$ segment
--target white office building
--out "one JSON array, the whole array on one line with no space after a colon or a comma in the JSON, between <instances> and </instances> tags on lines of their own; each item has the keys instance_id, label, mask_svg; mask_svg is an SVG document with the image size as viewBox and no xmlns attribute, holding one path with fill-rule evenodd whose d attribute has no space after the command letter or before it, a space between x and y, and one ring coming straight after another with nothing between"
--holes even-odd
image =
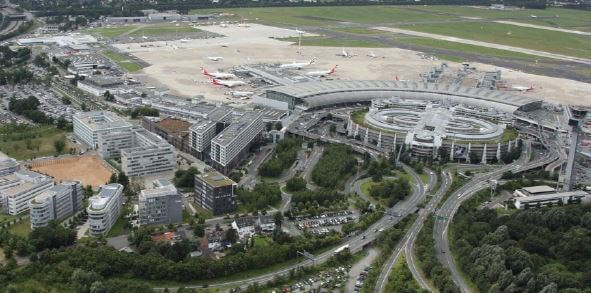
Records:
<instances>
[{"instance_id":1,"label":"white office building","mask_svg":"<svg viewBox=\"0 0 591 293\"><path fill-rule=\"evenodd\" d=\"M246 152L250 146L261 134L264 128L262 112L248 112L238 118L234 122L215 137L211 142L211 157L214 167L223 173L227 173L241 158Z\"/></svg>"},{"instance_id":2,"label":"white office building","mask_svg":"<svg viewBox=\"0 0 591 293\"><path fill-rule=\"evenodd\" d=\"M128 176L140 176L157 174L157 173L173 171L176 166L174 148L167 141L156 135L142 128L134 128L134 147L121 150L121 164L123 172Z\"/></svg>"},{"instance_id":3,"label":"white office building","mask_svg":"<svg viewBox=\"0 0 591 293\"><path fill-rule=\"evenodd\" d=\"M102 96L108 91L112 94L118 94L122 90L118 89L124 84L121 80L116 78L93 77L91 78L87 78L78 82L77 85L78 88L86 92L96 96ZM77 72L84 68L85 65L95 68L96 65L93 63L88 64L84 63L78 66Z\"/></svg>"},{"instance_id":4,"label":"white office building","mask_svg":"<svg viewBox=\"0 0 591 293\"><path fill-rule=\"evenodd\" d=\"M92 236L97 236L106 235L119 218L122 210L123 196L122 194L123 190L123 186L119 184L108 184L106 185L102 185L98 194L89 198L89 206L87 207L87 211L89 219L89 234Z\"/></svg>"},{"instance_id":5,"label":"white office building","mask_svg":"<svg viewBox=\"0 0 591 293\"><path fill-rule=\"evenodd\" d=\"M134 132L129 130L125 130L121 131L117 131L99 134L98 151L101 157L105 159L113 158L117 158L121 156L121 150L124 149L131 148L134 146L135 136Z\"/></svg>"},{"instance_id":6,"label":"white office building","mask_svg":"<svg viewBox=\"0 0 591 293\"><path fill-rule=\"evenodd\" d=\"M20 169L20 163L14 159L9 157L4 154L0 152L0 176L5 176L13 173Z\"/></svg>"},{"instance_id":7,"label":"white office building","mask_svg":"<svg viewBox=\"0 0 591 293\"><path fill-rule=\"evenodd\" d=\"M553 188L546 185L539 186L525 187L514 191L514 204L515 208L520 209L534 208L557 205L563 205L575 203L580 203L582 199L588 196L588 193L584 191L578 191L558 192Z\"/></svg>"},{"instance_id":8,"label":"white office building","mask_svg":"<svg viewBox=\"0 0 591 293\"><path fill-rule=\"evenodd\" d=\"M89 112L78 112L73 117L73 133L75 137L92 149L98 149L99 145L99 134L108 133L119 131L130 131L132 126L129 122L125 121L114 113L107 111L93 111Z\"/></svg>"},{"instance_id":9,"label":"white office building","mask_svg":"<svg viewBox=\"0 0 591 293\"><path fill-rule=\"evenodd\" d=\"M54 182L47 176L34 172L26 170L22 170L8 176L10 177L15 176L17 181L8 179L10 187L0 190L0 199L4 213L12 215L17 215L29 209L28 204L30 200L53 186Z\"/></svg>"},{"instance_id":10,"label":"white office building","mask_svg":"<svg viewBox=\"0 0 591 293\"><path fill-rule=\"evenodd\" d=\"M139 196L139 226L150 225L164 225L178 223L182 223L182 199L180 194L174 186L169 182L165 180L159 180L154 182L154 188L142 190Z\"/></svg>"},{"instance_id":11,"label":"white office building","mask_svg":"<svg viewBox=\"0 0 591 293\"><path fill-rule=\"evenodd\" d=\"M78 211L82 209L83 201L82 184L78 181L67 181L57 185L56 185L44 191L29 201L30 216L32 229L47 226L50 221L55 220L60 221L75 214Z\"/></svg>"}]
</instances>

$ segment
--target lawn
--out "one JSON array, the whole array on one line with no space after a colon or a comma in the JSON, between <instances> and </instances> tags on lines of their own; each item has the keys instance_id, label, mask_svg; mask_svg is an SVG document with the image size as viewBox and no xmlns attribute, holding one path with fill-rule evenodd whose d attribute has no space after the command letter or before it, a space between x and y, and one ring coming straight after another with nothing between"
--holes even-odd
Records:
<instances>
[{"instance_id":1,"label":"lawn","mask_svg":"<svg viewBox=\"0 0 591 293\"><path fill-rule=\"evenodd\" d=\"M89 33L102 36L106 38L113 38L120 37L124 35L127 35L131 37L154 36L159 36L180 33L200 32L200 30L192 26L185 23L167 23L149 24L120 25L114 26L95 28L88 30Z\"/></svg>"},{"instance_id":2,"label":"lawn","mask_svg":"<svg viewBox=\"0 0 591 293\"><path fill-rule=\"evenodd\" d=\"M510 141L515 140L518 136L518 132L516 129L512 128L506 128L504 131L502 136L501 137L501 141L502 143L506 143Z\"/></svg>"},{"instance_id":3,"label":"lawn","mask_svg":"<svg viewBox=\"0 0 591 293\"><path fill-rule=\"evenodd\" d=\"M365 40L336 38L320 36L315 36L313 37L303 37L301 43L302 46L311 46L334 47L351 47L374 48L383 48L387 46L380 42L369 41ZM296 37L292 37L290 38L282 38L278 40L293 42L297 44L299 39Z\"/></svg>"},{"instance_id":4,"label":"lawn","mask_svg":"<svg viewBox=\"0 0 591 293\"><path fill-rule=\"evenodd\" d=\"M117 219L116 223L112 226L107 235L107 237L114 237L122 235L125 233L125 226L127 221L124 217L123 215Z\"/></svg>"},{"instance_id":5,"label":"lawn","mask_svg":"<svg viewBox=\"0 0 591 293\"><path fill-rule=\"evenodd\" d=\"M7 155L18 160L26 160L39 157L52 156L56 154L54 142L62 139L67 142L63 152L67 152L70 148L75 146L70 144L66 138L67 131L57 129L53 126L33 126L35 127L21 125L17 126L13 125L5 125L0 128L0 150Z\"/></svg>"},{"instance_id":6,"label":"lawn","mask_svg":"<svg viewBox=\"0 0 591 293\"><path fill-rule=\"evenodd\" d=\"M257 248L263 248L268 247L272 244L273 240L268 237L255 236L253 239L254 239L254 247Z\"/></svg>"},{"instance_id":7,"label":"lawn","mask_svg":"<svg viewBox=\"0 0 591 293\"><path fill-rule=\"evenodd\" d=\"M429 182L430 177L426 172L426 171L421 174L419 174L419 176L423 184L428 184Z\"/></svg>"},{"instance_id":8,"label":"lawn","mask_svg":"<svg viewBox=\"0 0 591 293\"><path fill-rule=\"evenodd\" d=\"M106 27L94 28L89 30L89 33L94 34L95 34L108 38L112 38L120 36L134 29L138 28L138 25L128 25L124 26L118 26Z\"/></svg>"},{"instance_id":9,"label":"lawn","mask_svg":"<svg viewBox=\"0 0 591 293\"><path fill-rule=\"evenodd\" d=\"M114 61L118 64L118 66L130 72L134 72L139 70L142 69L141 66L126 56L117 52L109 50L107 50L102 52L106 57Z\"/></svg>"},{"instance_id":10,"label":"lawn","mask_svg":"<svg viewBox=\"0 0 591 293\"><path fill-rule=\"evenodd\" d=\"M233 19L246 19L266 24L282 26L324 26L337 25L343 22L350 22L368 24L397 23L404 22L430 21L439 20L443 21L457 19L459 18L456 16L411 10L400 6L387 6L363 6L309 7L262 8L246 8L224 9L197 9L191 10L190 14L205 14L217 12L225 12L237 14Z\"/></svg>"},{"instance_id":11,"label":"lawn","mask_svg":"<svg viewBox=\"0 0 591 293\"><path fill-rule=\"evenodd\" d=\"M380 182L374 182L374 181L370 179L371 180L367 180L362 183L361 182L360 188L362 193L368 197L370 197L370 188L373 186L378 184Z\"/></svg>"},{"instance_id":12,"label":"lawn","mask_svg":"<svg viewBox=\"0 0 591 293\"><path fill-rule=\"evenodd\" d=\"M403 29L456 37L473 40L506 45L536 50L578 57L585 58L591 58L591 38L573 34L547 30L515 26L514 25L484 22L466 22L462 23L416 24L411 25L397 26Z\"/></svg>"},{"instance_id":13,"label":"lawn","mask_svg":"<svg viewBox=\"0 0 591 293\"><path fill-rule=\"evenodd\" d=\"M375 29L359 27L349 27L345 28L336 28L335 31L337 31L355 34L365 35L380 34L384 34L384 31L379 30Z\"/></svg>"},{"instance_id":14,"label":"lawn","mask_svg":"<svg viewBox=\"0 0 591 293\"><path fill-rule=\"evenodd\" d=\"M16 224L11 226L9 229L10 233L17 235L17 236L26 237L30 234L31 230L31 227L30 218L25 218L27 219L24 219L20 222Z\"/></svg>"}]
</instances>

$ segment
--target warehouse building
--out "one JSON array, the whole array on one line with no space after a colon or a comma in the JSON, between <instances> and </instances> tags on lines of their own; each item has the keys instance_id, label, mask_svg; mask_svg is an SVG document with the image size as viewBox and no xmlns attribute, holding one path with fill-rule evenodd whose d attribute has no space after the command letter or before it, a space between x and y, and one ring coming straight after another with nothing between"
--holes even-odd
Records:
<instances>
[{"instance_id":1,"label":"warehouse building","mask_svg":"<svg viewBox=\"0 0 591 293\"><path fill-rule=\"evenodd\" d=\"M30 216L32 229L47 226L51 220L55 220L59 221L64 219L73 215L78 211L82 209L83 203L82 183L78 181L67 181L52 187L46 190L29 201Z\"/></svg>"}]
</instances>

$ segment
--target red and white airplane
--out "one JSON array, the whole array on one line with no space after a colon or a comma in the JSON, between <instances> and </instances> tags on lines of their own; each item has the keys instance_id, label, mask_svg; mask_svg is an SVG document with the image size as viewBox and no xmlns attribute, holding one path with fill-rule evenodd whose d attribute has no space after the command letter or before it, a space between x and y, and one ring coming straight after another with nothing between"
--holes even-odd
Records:
<instances>
[{"instance_id":1,"label":"red and white airplane","mask_svg":"<svg viewBox=\"0 0 591 293\"><path fill-rule=\"evenodd\" d=\"M238 81L222 80L221 80L213 78L211 80L214 85L221 85L226 87L231 88L238 86L241 86L247 84L243 81L237 80Z\"/></svg>"},{"instance_id":2,"label":"red and white airplane","mask_svg":"<svg viewBox=\"0 0 591 293\"><path fill-rule=\"evenodd\" d=\"M306 75L307 76L325 77L325 76L334 74L338 65L335 65L332 69L328 70L316 71L307 72Z\"/></svg>"},{"instance_id":3,"label":"red and white airplane","mask_svg":"<svg viewBox=\"0 0 591 293\"><path fill-rule=\"evenodd\" d=\"M212 73L208 72L208 70L202 67L201 68L202 74L208 76L212 78L219 79L229 79L237 77L234 74L230 73L214 72Z\"/></svg>"},{"instance_id":4,"label":"red and white airplane","mask_svg":"<svg viewBox=\"0 0 591 293\"><path fill-rule=\"evenodd\" d=\"M396 76L395 79L396 81L400 81L405 82L409 80L400 79L399 76Z\"/></svg>"},{"instance_id":5,"label":"red and white airplane","mask_svg":"<svg viewBox=\"0 0 591 293\"><path fill-rule=\"evenodd\" d=\"M296 63L295 61L292 63L281 64L279 67L282 68L301 69L314 63L315 62L315 58L307 62Z\"/></svg>"},{"instance_id":6,"label":"red and white airplane","mask_svg":"<svg viewBox=\"0 0 591 293\"><path fill-rule=\"evenodd\" d=\"M536 86L532 85L528 87L524 86L513 86L512 85L511 90L516 91L521 91L522 93L527 92L534 91Z\"/></svg>"}]
</instances>

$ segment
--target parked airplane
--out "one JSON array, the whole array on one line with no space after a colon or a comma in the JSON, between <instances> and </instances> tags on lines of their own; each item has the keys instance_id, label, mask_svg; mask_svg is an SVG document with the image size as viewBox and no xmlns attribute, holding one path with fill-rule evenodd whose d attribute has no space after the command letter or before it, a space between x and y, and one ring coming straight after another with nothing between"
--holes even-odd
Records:
<instances>
[{"instance_id":1,"label":"parked airplane","mask_svg":"<svg viewBox=\"0 0 591 293\"><path fill-rule=\"evenodd\" d=\"M376 58L377 57L373 51L371 51L366 55L371 58Z\"/></svg>"},{"instance_id":2,"label":"parked airplane","mask_svg":"<svg viewBox=\"0 0 591 293\"><path fill-rule=\"evenodd\" d=\"M396 76L395 79L396 81L400 81L405 82L409 80L400 79L399 76Z\"/></svg>"},{"instance_id":3,"label":"parked airplane","mask_svg":"<svg viewBox=\"0 0 591 293\"><path fill-rule=\"evenodd\" d=\"M328 70L318 71L313 71L306 73L306 76L311 76L324 77L328 75L334 74L338 65L335 65L332 69Z\"/></svg>"},{"instance_id":4,"label":"parked airplane","mask_svg":"<svg viewBox=\"0 0 591 293\"><path fill-rule=\"evenodd\" d=\"M223 57L219 57L216 56L212 57L208 57L206 58L212 61L219 61L224 59Z\"/></svg>"},{"instance_id":5,"label":"parked airplane","mask_svg":"<svg viewBox=\"0 0 591 293\"><path fill-rule=\"evenodd\" d=\"M282 68L303 69L302 68L314 63L315 62L315 58L307 62L296 63L295 61L292 63L281 64L279 67Z\"/></svg>"},{"instance_id":6,"label":"parked airplane","mask_svg":"<svg viewBox=\"0 0 591 293\"><path fill-rule=\"evenodd\" d=\"M347 58L350 58L354 56L354 55L348 52L343 48L342 47L342 51L339 53L335 55L343 57Z\"/></svg>"},{"instance_id":7,"label":"parked airplane","mask_svg":"<svg viewBox=\"0 0 591 293\"><path fill-rule=\"evenodd\" d=\"M180 40L181 43L186 43L190 41L190 39L183 38L181 39Z\"/></svg>"},{"instance_id":8,"label":"parked airplane","mask_svg":"<svg viewBox=\"0 0 591 293\"><path fill-rule=\"evenodd\" d=\"M254 93L255 92L247 91L231 91L230 94L234 97L249 97L253 95Z\"/></svg>"},{"instance_id":9,"label":"parked airplane","mask_svg":"<svg viewBox=\"0 0 591 293\"><path fill-rule=\"evenodd\" d=\"M225 86L231 88L238 86L244 85L247 84L243 81L237 81L221 80L213 78L211 82L215 85L220 85Z\"/></svg>"},{"instance_id":10,"label":"parked airplane","mask_svg":"<svg viewBox=\"0 0 591 293\"><path fill-rule=\"evenodd\" d=\"M534 91L535 87L536 86L532 85L528 87L524 86L513 86L512 85L511 90L517 91L521 91L522 93L527 92Z\"/></svg>"},{"instance_id":11,"label":"parked airplane","mask_svg":"<svg viewBox=\"0 0 591 293\"><path fill-rule=\"evenodd\" d=\"M233 74L231 73L213 72L213 73L208 72L208 70L202 67L201 66L202 74L203 74L210 77L218 79L229 79L237 77Z\"/></svg>"}]
</instances>

